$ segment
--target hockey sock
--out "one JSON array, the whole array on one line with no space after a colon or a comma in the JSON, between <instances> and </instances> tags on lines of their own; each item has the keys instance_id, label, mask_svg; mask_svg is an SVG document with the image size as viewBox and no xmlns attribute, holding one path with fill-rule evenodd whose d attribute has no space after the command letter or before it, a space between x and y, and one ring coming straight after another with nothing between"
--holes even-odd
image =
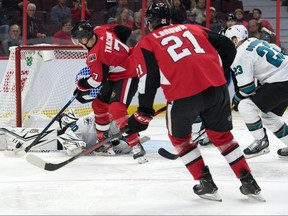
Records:
<instances>
[{"instance_id":1,"label":"hockey sock","mask_svg":"<svg viewBox=\"0 0 288 216\"><path fill-rule=\"evenodd\" d=\"M191 134L184 138L178 138L173 136L169 134L169 137L172 143L182 160L188 170L191 174L195 180L197 180L202 177L202 171L205 166L205 164L200 151L198 147L192 142L193 143L190 142L191 136Z\"/></svg>"},{"instance_id":2,"label":"hockey sock","mask_svg":"<svg viewBox=\"0 0 288 216\"><path fill-rule=\"evenodd\" d=\"M250 172L250 169L242 152L240 148L238 143L233 139L228 143L224 145L218 147L218 149L225 158L228 163L237 177L238 178L242 177L241 176L241 172L244 170L246 170Z\"/></svg>"},{"instance_id":3,"label":"hockey sock","mask_svg":"<svg viewBox=\"0 0 288 216\"><path fill-rule=\"evenodd\" d=\"M95 99L92 104L92 106L94 113L95 117L95 121L97 136L98 140L101 141L105 139L106 134L110 127L110 115L108 111L109 107L109 105L105 103L98 99Z\"/></svg>"},{"instance_id":4,"label":"hockey sock","mask_svg":"<svg viewBox=\"0 0 288 216\"><path fill-rule=\"evenodd\" d=\"M133 134L131 135L130 135L126 137L125 138L127 143L132 147L136 145L136 144L140 142L140 139L138 134Z\"/></svg>"}]
</instances>

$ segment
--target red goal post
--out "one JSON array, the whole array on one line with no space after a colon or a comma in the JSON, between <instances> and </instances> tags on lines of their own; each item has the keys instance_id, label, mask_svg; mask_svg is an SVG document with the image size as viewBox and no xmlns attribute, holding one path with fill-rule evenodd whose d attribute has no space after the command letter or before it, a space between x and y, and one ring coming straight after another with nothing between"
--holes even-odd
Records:
<instances>
[{"instance_id":1,"label":"red goal post","mask_svg":"<svg viewBox=\"0 0 288 216\"><path fill-rule=\"evenodd\" d=\"M0 110L0 127L21 127L29 115L38 114L44 114L50 117L56 114L71 97L75 88L75 79L78 72L86 66L86 62L87 51L80 46L59 46L43 44L44 45L10 47L10 54L4 76L0 84L0 99L1 103ZM78 115L85 115L91 112L91 103L86 104L82 104L75 100L69 107L74 109Z\"/></svg>"}]
</instances>

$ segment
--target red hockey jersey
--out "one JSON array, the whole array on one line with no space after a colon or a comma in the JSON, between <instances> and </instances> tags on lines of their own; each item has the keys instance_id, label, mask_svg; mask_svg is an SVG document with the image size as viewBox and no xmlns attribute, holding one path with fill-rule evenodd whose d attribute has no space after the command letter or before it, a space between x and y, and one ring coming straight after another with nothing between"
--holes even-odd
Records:
<instances>
[{"instance_id":1,"label":"red hockey jersey","mask_svg":"<svg viewBox=\"0 0 288 216\"><path fill-rule=\"evenodd\" d=\"M132 49L127 46L120 41L113 30L114 25L107 25L105 26L99 26L94 29L94 33L97 37L97 42L88 52L86 63L90 68L90 73L94 80L98 82L104 82L108 77L108 80L116 81L122 79L129 78L137 76L136 72L135 67L130 60L129 56L132 50Z\"/></svg>"},{"instance_id":2,"label":"red hockey jersey","mask_svg":"<svg viewBox=\"0 0 288 216\"><path fill-rule=\"evenodd\" d=\"M154 94L154 92L160 85L168 102L178 99L188 97L196 94L212 86L220 86L226 83L222 66L221 59L213 46L209 42L207 34L201 26L186 24L188 25L181 24L177 25L171 25L160 28L154 31L141 40L134 49L133 54L133 58L137 67L137 71L139 78L139 94Z\"/></svg>"}]
</instances>

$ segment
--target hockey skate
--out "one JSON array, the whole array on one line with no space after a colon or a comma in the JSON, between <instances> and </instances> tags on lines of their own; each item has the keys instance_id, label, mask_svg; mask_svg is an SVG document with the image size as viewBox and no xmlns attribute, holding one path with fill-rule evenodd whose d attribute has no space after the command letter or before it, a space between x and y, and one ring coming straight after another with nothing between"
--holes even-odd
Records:
<instances>
[{"instance_id":1,"label":"hockey skate","mask_svg":"<svg viewBox=\"0 0 288 216\"><path fill-rule=\"evenodd\" d=\"M114 146L110 143L105 143L107 144L104 144L98 148L93 151L93 154L97 156L113 156L117 153L115 153L112 147Z\"/></svg>"},{"instance_id":2,"label":"hockey skate","mask_svg":"<svg viewBox=\"0 0 288 216\"><path fill-rule=\"evenodd\" d=\"M261 189L258 185L256 181L253 177L251 173L246 170L245 170L241 173L241 177L240 180L242 184L242 186L240 186L240 189L241 193L249 197L250 198L254 199L258 201L264 202L266 201L262 195L261 194Z\"/></svg>"},{"instance_id":3,"label":"hockey skate","mask_svg":"<svg viewBox=\"0 0 288 216\"><path fill-rule=\"evenodd\" d=\"M113 149L113 142L116 145L119 141L118 139L114 139L109 142L102 145L98 148L93 151L92 153L97 156L111 156L115 155L115 153ZM98 140L98 142L102 142L103 141L109 137L109 132L107 131L105 132L103 132L101 136L101 139ZM99 138L99 133L98 136Z\"/></svg>"},{"instance_id":4,"label":"hockey skate","mask_svg":"<svg viewBox=\"0 0 288 216\"><path fill-rule=\"evenodd\" d=\"M141 144L142 143L137 143L136 145L132 147L133 154L133 158L135 161L136 159L138 163L141 164L148 162L148 160L144 157L146 153L146 152Z\"/></svg>"},{"instance_id":5,"label":"hockey skate","mask_svg":"<svg viewBox=\"0 0 288 216\"><path fill-rule=\"evenodd\" d=\"M195 194L204 199L206 199L214 201L219 201L221 202L222 200L219 195L218 193L218 189L213 180L209 170L208 166L205 166L202 171L202 173L203 177L199 179L200 183L200 184L195 185L193 188Z\"/></svg>"},{"instance_id":6,"label":"hockey skate","mask_svg":"<svg viewBox=\"0 0 288 216\"><path fill-rule=\"evenodd\" d=\"M279 149L278 149L277 153L279 157L280 158L284 159L288 159L288 147L283 148Z\"/></svg>"},{"instance_id":7,"label":"hockey skate","mask_svg":"<svg viewBox=\"0 0 288 216\"><path fill-rule=\"evenodd\" d=\"M243 152L244 152L245 156L247 159L259 156L265 154L269 153L270 151L269 146L269 142L268 138L266 134L266 130L264 129L265 130L265 134L264 138L263 138L259 140L254 140L254 142L246 148L245 148Z\"/></svg>"},{"instance_id":8,"label":"hockey skate","mask_svg":"<svg viewBox=\"0 0 288 216\"><path fill-rule=\"evenodd\" d=\"M202 146L206 146L212 144L212 143L208 137L201 137L201 139L200 137L196 143L197 144L201 145Z\"/></svg>"},{"instance_id":9,"label":"hockey skate","mask_svg":"<svg viewBox=\"0 0 288 216\"><path fill-rule=\"evenodd\" d=\"M200 131L200 132L195 133L195 135L193 137L193 141L194 141L196 145L206 146L212 144L212 143L208 137L207 133L205 132L202 136L201 133L204 133Z\"/></svg>"},{"instance_id":10,"label":"hockey skate","mask_svg":"<svg viewBox=\"0 0 288 216\"><path fill-rule=\"evenodd\" d=\"M127 143L124 140L120 140L118 145L113 145L113 149L116 155L127 154L131 152L132 151L132 147Z\"/></svg>"}]
</instances>

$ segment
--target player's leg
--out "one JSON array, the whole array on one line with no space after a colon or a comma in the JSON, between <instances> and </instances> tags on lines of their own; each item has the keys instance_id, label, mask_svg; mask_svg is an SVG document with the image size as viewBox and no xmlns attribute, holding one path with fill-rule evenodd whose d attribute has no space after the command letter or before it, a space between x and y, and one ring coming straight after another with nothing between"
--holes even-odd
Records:
<instances>
[{"instance_id":1,"label":"player's leg","mask_svg":"<svg viewBox=\"0 0 288 216\"><path fill-rule=\"evenodd\" d=\"M288 86L288 82L281 82L279 83L267 83L259 87L252 96L251 95L249 100L245 99L243 104L241 103L241 109L246 112L242 115L255 115L256 111L261 110L262 112L261 116L263 124L277 136L284 144L288 145L287 136L287 126L280 118L284 113L287 107L288 103L288 92L287 90ZM256 149L256 155L258 150L258 152L265 151L265 147L267 150L269 142L266 134L264 130L264 137L261 133L262 138L258 136L256 140L256 144L254 144L254 149L251 145L251 150ZM261 121L260 122L255 128L259 127L258 132L263 127ZM257 136L257 131L251 134L255 137ZM247 111L247 107L251 108L252 112Z\"/></svg>"},{"instance_id":2,"label":"player's leg","mask_svg":"<svg viewBox=\"0 0 288 216\"><path fill-rule=\"evenodd\" d=\"M281 117L271 112L267 112L269 113L261 113L261 116L263 120L263 124L279 139L287 146L288 146L288 127L285 122L281 119ZM281 149L280 148L277 152L280 158L288 158L288 155L285 150L287 148L283 148L283 150Z\"/></svg>"},{"instance_id":3,"label":"player's leg","mask_svg":"<svg viewBox=\"0 0 288 216\"><path fill-rule=\"evenodd\" d=\"M112 93L112 83L108 80L102 87L99 94L98 94L96 99L92 102L92 106L95 117L95 124L98 141L99 142L103 141L104 140L108 137L108 133L110 126L111 119L109 111L109 103L110 97ZM106 156L107 152L110 156L111 155L115 154L112 149L112 145L109 143L103 145L94 151L97 154L103 152Z\"/></svg>"},{"instance_id":4,"label":"player's leg","mask_svg":"<svg viewBox=\"0 0 288 216\"><path fill-rule=\"evenodd\" d=\"M166 113L167 120L168 134L170 139L178 154L188 170L195 180L199 180L200 184L195 185L193 189L196 194L202 198L221 201L221 200L217 192L218 189L213 180L208 167L206 166L199 149L195 143L191 139L192 125L198 115L203 107L202 99L200 95L196 95L191 97L180 99L172 102L167 105L167 115Z\"/></svg>"},{"instance_id":5,"label":"player's leg","mask_svg":"<svg viewBox=\"0 0 288 216\"><path fill-rule=\"evenodd\" d=\"M204 98L211 98L211 100L206 100L205 109L200 115L204 124L209 138L212 142L218 149L224 157L230 166L237 178L241 181L242 185L240 188L241 192L246 195L251 195L249 194L258 195L261 190L257 183L251 174L251 171L243 154L237 142L234 138L231 132L232 128L232 119L231 112L229 104L229 95L228 90L226 86L221 86L216 88L211 88L205 91L203 95Z\"/></svg>"},{"instance_id":6,"label":"player's leg","mask_svg":"<svg viewBox=\"0 0 288 216\"><path fill-rule=\"evenodd\" d=\"M137 90L138 84L138 77L134 77L136 78L131 78L117 81L113 83L113 94L111 95L110 102L109 111L111 114L112 118L116 123L120 129L124 128L127 123L129 117L127 109L131 102ZM133 158L140 164L144 163L149 161L144 157L146 152L140 142L139 134L133 134L125 137L127 142L132 148L133 154Z\"/></svg>"},{"instance_id":7,"label":"player's leg","mask_svg":"<svg viewBox=\"0 0 288 216\"><path fill-rule=\"evenodd\" d=\"M264 113L260 113L263 120L263 124L279 139L287 146L288 146L288 127L286 123L281 119L281 117L284 113L286 111L287 105L287 101L285 101L281 103L276 107L271 110L271 112ZM277 153L280 158L288 159L288 148L286 147L278 150Z\"/></svg>"},{"instance_id":8,"label":"player's leg","mask_svg":"<svg viewBox=\"0 0 288 216\"><path fill-rule=\"evenodd\" d=\"M241 100L238 106L239 113L240 113L248 129L254 138L254 141L248 147L244 149L244 153L246 158L250 158L262 155L267 153L270 152L269 147L269 142L268 137L266 133L266 129L263 127L262 120L259 114L259 109L255 104L250 98L246 98L246 99Z\"/></svg>"}]
</instances>

